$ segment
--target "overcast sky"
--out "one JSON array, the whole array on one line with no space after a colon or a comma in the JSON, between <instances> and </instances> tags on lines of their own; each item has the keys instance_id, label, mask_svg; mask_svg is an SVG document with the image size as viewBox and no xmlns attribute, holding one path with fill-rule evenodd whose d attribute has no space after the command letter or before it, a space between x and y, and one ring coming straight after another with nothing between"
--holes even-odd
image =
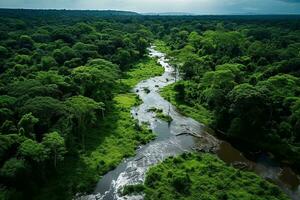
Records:
<instances>
[{"instance_id":1,"label":"overcast sky","mask_svg":"<svg viewBox=\"0 0 300 200\"><path fill-rule=\"evenodd\" d=\"M106 9L134 11L143 13L148 12L186 12L198 14L236 14L243 13L272 14L300 14L300 0L0 0L0 8L41 8L48 9L52 8L59 9L97 9L102 10Z\"/></svg>"}]
</instances>

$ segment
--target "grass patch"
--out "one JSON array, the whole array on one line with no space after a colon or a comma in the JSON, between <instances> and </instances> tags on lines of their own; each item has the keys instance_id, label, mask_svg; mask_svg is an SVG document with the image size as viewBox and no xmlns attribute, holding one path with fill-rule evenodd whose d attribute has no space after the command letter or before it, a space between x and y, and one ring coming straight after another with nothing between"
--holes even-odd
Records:
<instances>
[{"instance_id":1,"label":"grass patch","mask_svg":"<svg viewBox=\"0 0 300 200\"><path fill-rule=\"evenodd\" d=\"M173 121L172 117L161 112L159 113L157 113L156 116L158 118L169 123Z\"/></svg>"},{"instance_id":2,"label":"grass patch","mask_svg":"<svg viewBox=\"0 0 300 200\"><path fill-rule=\"evenodd\" d=\"M268 182L262 178L251 172L245 172L226 165L226 164L215 156L210 154L189 153L173 158L169 158L160 164L151 168L147 173L146 179L143 187L139 185L129 187L126 192L139 190L138 191L144 190L145 196L145 200L156 199L171 200L176 199L197 200L201 199L218 200L236 200L234 199L248 200L252 199L259 200L288 200L289 198L276 186Z\"/></svg>"},{"instance_id":3,"label":"grass patch","mask_svg":"<svg viewBox=\"0 0 300 200\"><path fill-rule=\"evenodd\" d=\"M194 106L187 105L187 104L177 99L177 92L174 88L176 84L177 83L175 83L162 88L160 92L161 96L167 100L177 108L180 113L186 116L190 117L203 124L208 125L213 121L213 116L212 112L211 112L202 106L203 105L198 104Z\"/></svg>"},{"instance_id":4,"label":"grass patch","mask_svg":"<svg viewBox=\"0 0 300 200\"><path fill-rule=\"evenodd\" d=\"M127 72L124 79L121 80L121 83L125 85L129 88L131 89L132 88L140 82L140 81L145 80L151 77L158 76L164 73L164 68L158 64L156 59L148 57L146 58L144 58L141 62L134 66L134 68Z\"/></svg>"},{"instance_id":5,"label":"grass patch","mask_svg":"<svg viewBox=\"0 0 300 200\"><path fill-rule=\"evenodd\" d=\"M153 107L154 108L151 108L146 111L151 112L152 112L156 113L156 117L160 119L169 123L173 121L172 117L168 115L164 114L162 109L158 109Z\"/></svg>"}]
</instances>

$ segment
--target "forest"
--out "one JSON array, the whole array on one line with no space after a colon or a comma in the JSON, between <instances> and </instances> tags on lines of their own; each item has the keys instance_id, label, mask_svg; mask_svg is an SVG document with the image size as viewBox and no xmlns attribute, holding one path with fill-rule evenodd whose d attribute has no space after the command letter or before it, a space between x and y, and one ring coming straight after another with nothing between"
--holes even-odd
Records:
<instances>
[{"instance_id":1,"label":"forest","mask_svg":"<svg viewBox=\"0 0 300 200\"><path fill-rule=\"evenodd\" d=\"M213 129L220 136L244 151L262 151L271 152L275 158L297 170L300 165L300 18L296 16L169 16L144 16L132 12L102 11L8 10L0 8L0 199L71 199L78 193L88 193L92 191L99 178L119 164L123 158L133 156L137 147L152 140L156 137L147 126L140 126L130 115L131 108L141 103L138 97L130 91L138 82L163 73L163 69L148 54L147 48L152 44L170 57L171 62L179 71L181 80L161 90L161 95L175 105L181 113L195 119ZM168 168L173 167L172 162L185 166L184 162L191 163L193 173L210 167L210 163L217 166L215 170L221 177L234 172L234 168L229 168L211 155L200 155L191 154L169 159L165 163L151 169L142 188L146 194L146 199L176 199L180 196L171 196L172 190L165 189L160 195L156 192L169 185L162 183L151 185L157 175L155 169L167 174L159 167ZM250 194L254 187L265 186L265 192L256 189L253 196L240 196L241 199L251 199L258 196L262 199L275 196L279 199L288 199L276 187L262 181L255 175L242 172L242 178L255 180L248 189ZM239 196L218 196L209 198L209 191L202 199L233 199ZM179 175L179 184L191 183L202 185L194 181L181 180ZM197 199L197 189L188 192ZM210 178L213 170L204 175ZM186 191L179 191L184 197ZM219 168L224 168L223 175ZM179 190L184 186L179 185Z\"/></svg>"}]
</instances>

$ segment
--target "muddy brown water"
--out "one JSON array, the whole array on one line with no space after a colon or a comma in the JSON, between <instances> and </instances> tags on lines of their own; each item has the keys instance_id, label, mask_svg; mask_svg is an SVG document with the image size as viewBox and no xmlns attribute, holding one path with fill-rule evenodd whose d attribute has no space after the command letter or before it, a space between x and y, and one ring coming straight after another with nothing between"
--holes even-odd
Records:
<instances>
[{"instance_id":1,"label":"muddy brown water","mask_svg":"<svg viewBox=\"0 0 300 200\"><path fill-rule=\"evenodd\" d=\"M151 47L149 50L149 56L157 58L158 62L165 70L164 74L141 82L134 87L134 92L142 99L143 103L139 106L133 108L131 112L133 117L141 123L147 123L153 131L157 135L156 139L145 145L138 148L134 157L125 159L118 167L104 175L99 181L95 189L93 194L74 198L85 200L142 200L144 195L128 196L120 196L119 192L125 185L129 185L143 183L147 170L151 167L161 162L168 157L179 155L185 152L189 152L197 150L210 152L214 152L217 156L225 162L236 167L253 171L260 176L271 181L276 184L294 200L300 200L300 177L290 168L281 166L266 154L258 155L255 160L249 160L242 153L227 142L216 138L212 134L208 134L206 127L193 119L184 116L179 113L174 106L160 96L159 90L164 87L175 82L179 77L175 78L176 74L174 69L169 63L169 61L164 54ZM156 118L155 113L149 111L150 108L162 109L164 114L169 114L173 120L170 124ZM150 89L146 93L144 88Z\"/></svg>"}]
</instances>

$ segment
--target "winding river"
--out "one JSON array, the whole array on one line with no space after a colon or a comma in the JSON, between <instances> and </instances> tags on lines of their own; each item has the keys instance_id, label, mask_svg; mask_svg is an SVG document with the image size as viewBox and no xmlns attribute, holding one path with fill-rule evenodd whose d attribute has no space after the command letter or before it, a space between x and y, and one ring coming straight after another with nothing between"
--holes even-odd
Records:
<instances>
[{"instance_id":1,"label":"winding river","mask_svg":"<svg viewBox=\"0 0 300 200\"><path fill-rule=\"evenodd\" d=\"M208 133L207 128L193 119L183 116L167 101L160 96L159 90L164 87L175 82L177 77L174 69L169 63L166 55L158 51L151 47L149 50L149 56L157 58L158 62L165 70L164 74L141 82L134 88L134 92L142 99L143 103L139 106L133 108L131 112L133 117L141 123L145 123L150 124L150 127L157 135L156 139L146 145L140 147L137 151L135 157L125 159L118 167L104 175L98 183L92 195L81 197L78 199L87 200L143 200L143 195L131 196L120 196L119 191L126 185L130 185L144 182L146 171L152 166L162 161L168 157L178 155L182 153L197 150L216 153L218 157L227 163L237 166L247 166L248 169L255 172L259 175L277 184L294 200L300 200L300 177L287 167L282 167L271 159L268 155L263 154L254 161L250 161L239 151L227 142L220 140ZM162 109L164 114L169 114L174 120L170 123L157 119L154 112L148 112L152 108ZM148 88L150 92L145 92L144 88Z\"/></svg>"}]
</instances>

